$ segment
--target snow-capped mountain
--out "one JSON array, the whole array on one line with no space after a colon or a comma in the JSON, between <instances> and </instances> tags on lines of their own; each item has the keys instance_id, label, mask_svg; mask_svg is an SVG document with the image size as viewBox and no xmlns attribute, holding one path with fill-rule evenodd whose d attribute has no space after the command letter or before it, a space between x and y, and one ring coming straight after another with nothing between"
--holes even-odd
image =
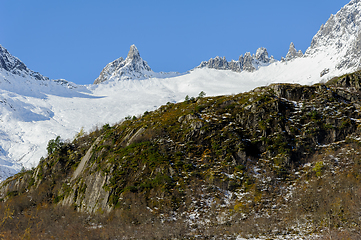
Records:
<instances>
[{"instance_id":1,"label":"snow-capped mountain","mask_svg":"<svg viewBox=\"0 0 361 240\"><path fill-rule=\"evenodd\" d=\"M134 116L153 110L166 103L182 101L187 96L197 96L202 90L209 96L245 92L260 86L276 83L291 83L310 84L327 80L335 76L354 71L360 67L361 43L359 28L361 20L361 0L353 0L334 15L333 15L314 37L310 46L304 55L291 43L286 57L278 61L269 56L265 48L258 49L256 54L246 53L237 60L228 62L225 58L217 57L206 62L202 62L200 66L186 73L155 73L141 57L137 48L133 44L126 59L120 58L110 63L106 66L92 85L82 86L63 80L51 80L29 69L17 58L13 56L0 45L0 180L17 172L23 167L29 168L36 165L41 157L46 155L46 143L59 135L64 139L72 139L82 127L86 131L98 124L114 123L129 115Z\"/></svg>"},{"instance_id":2,"label":"snow-capped mountain","mask_svg":"<svg viewBox=\"0 0 361 240\"><path fill-rule=\"evenodd\" d=\"M147 63L147 62L143 60L140 56L139 52L135 45L132 45L127 56L125 60L121 57L110 63L106 65L106 66L102 71L99 76L94 82L94 84L98 84L105 81L113 79L130 79L135 78L137 79L148 78L154 74L154 73Z\"/></svg>"},{"instance_id":3,"label":"snow-capped mountain","mask_svg":"<svg viewBox=\"0 0 361 240\"><path fill-rule=\"evenodd\" d=\"M31 70L26 67L26 65L17 58L11 55L5 48L0 45L0 71L5 70L5 71L19 76L26 77L31 77L38 80L49 80L48 78L43 76L39 73Z\"/></svg>"},{"instance_id":4,"label":"snow-capped mountain","mask_svg":"<svg viewBox=\"0 0 361 240\"><path fill-rule=\"evenodd\" d=\"M125 60L121 57L110 63L105 66L100 75L94 82L94 84L98 84L106 81L113 80L117 81L121 80L138 79L138 80L145 79L153 77L168 77L178 75L178 73L156 73L149 67L148 63L141 58L138 50L135 45L132 45Z\"/></svg>"},{"instance_id":5,"label":"snow-capped mountain","mask_svg":"<svg viewBox=\"0 0 361 240\"><path fill-rule=\"evenodd\" d=\"M318 54L326 53L326 57L331 60L336 57L337 60L334 68L339 69L358 69L361 65L361 33L360 29L361 23L361 0L353 0L345 6L335 15L331 15L328 21L324 24L313 38L310 46L307 50L305 54L308 58Z\"/></svg>"}]
</instances>

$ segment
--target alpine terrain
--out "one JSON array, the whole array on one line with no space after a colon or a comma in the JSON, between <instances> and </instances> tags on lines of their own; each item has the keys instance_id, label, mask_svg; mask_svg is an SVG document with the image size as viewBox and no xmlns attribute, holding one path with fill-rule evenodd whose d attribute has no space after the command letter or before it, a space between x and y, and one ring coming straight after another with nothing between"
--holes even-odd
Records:
<instances>
[{"instance_id":1,"label":"alpine terrain","mask_svg":"<svg viewBox=\"0 0 361 240\"><path fill-rule=\"evenodd\" d=\"M262 46L254 54L246 53L237 60L228 61L223 57L215 57L184 73L155 73L141 56L136 46L132 45L126 58L121 57L105 66L92 85L78 85L62 79L52 80L30 69L0 45L0 193L0 237L7 239L206 239L360 239L361 167L361 124L361 55L361 0L353 0L325 23L314 37L309 48L302 54L292 42L284 58L276 60Z\"/></svg>"}]
</instances>

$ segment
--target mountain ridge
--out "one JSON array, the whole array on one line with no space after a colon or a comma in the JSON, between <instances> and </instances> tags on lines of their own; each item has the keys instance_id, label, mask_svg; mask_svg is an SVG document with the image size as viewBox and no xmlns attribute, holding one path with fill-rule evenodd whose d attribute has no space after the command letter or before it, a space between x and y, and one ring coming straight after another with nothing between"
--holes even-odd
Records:
<instances>
[{"instance_id":1,"label":"mountain ridge","mask_svg":"<svg viewBox=\"0 0 361 240\"><path fill-rule=\"evenodd\" d=\"M43 76L39 73L31 70L21 61L17 58L12 55L1 45L0 46L0 70L3 69L6 71L23 77L30 76L37 80L41 80L46 81L44 80L49 80L49 78Z\"/></svg>"},{"instance_id":2,"label":"mountain ridge","mask_svg":"<svg viewBox=\"0 0 361 240\"><path fill-rule=\"evenodd\" d=\"M307 49L305 55L310 56L326 49L330 52L327 56L329 59L333 54L338 53L340 59L335 67L339 69L343 68L352 69L356 69L360 68L360 61L356 60L360 58L360 54L361 33L359 27L361 23L360 12L361 14L361 1L357 0L352 0L334 15L332 14L326 23L321 26L320 29L313 38L311 42L311 46Z\"/></svg>"}]
</instances>

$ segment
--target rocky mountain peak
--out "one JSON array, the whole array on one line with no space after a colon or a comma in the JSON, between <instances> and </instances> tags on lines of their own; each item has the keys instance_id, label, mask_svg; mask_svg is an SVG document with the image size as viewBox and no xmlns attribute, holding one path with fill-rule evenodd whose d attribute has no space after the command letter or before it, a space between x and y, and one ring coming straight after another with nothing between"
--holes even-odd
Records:
<instances>
[{"instance_id":1,"label":"rocky mountain peak","mask_svg":"<svg viewBox=\"0 0 361 240\"><path fill-rule=\"evenodd\" d=\"M41 75L40 73L32 71L33 70L28 69L26 65L20 60L9 53L7 49L0 45L0 70L2 69L10 73L24 77L28 77L29 76L36 79L37 80L49 80L48 78Z\"/></svg>"},{"instance_id":2,"label":"rocky mountain peak","mask_svg":"<svg viewBox=\"0 0 361 240\"><path fill-rule=\"evenodd\" d=\"M134 44L132 45L131 46L127 56L127 59L132 59L139 60L140 58L140 54L136 46Z\"/></svg>"},{"instance_id":3,"label":"rocky mountain peak","mask_svg":"<svg viewBox=\"0 0 361 240\"><path fill-rule=\"evenodd\" d=\"M352 39L359 32L359 28L361 21L361 0L353 0L346 5L338 12L334 15L332 14L326 23L322 25L317 33L312 40L310 48L306 51L311 54L315 49L324 46L335 45L339 48L341 48L345 45L341 43Z\"/></svg>"},{"instance_id":4,"label":"rocky mountain peak","mask_svg":"<svg viewBox=\"0 0 361 240\"><path fill-rule=\"evenodd\" d=\"M288 53L287 54L285 60L291 60L298 57L302 57L303 55L302 51L301 50L297 51L293 42L291 42Z\"/></svg>"},{"instance_id":5,"label":"rocky mountain peak","mask_svg":"<svg viewBox=\"0 0 361 240\"><path fill-rule=\"evenodd\" d=\"M94 84L98 84L110 80L120 80L139 79L143 79L151 77L154 73L147 63L147 62L142 59L138 50L134 44L131 46L126 59L125 60L121 57L110 63L106 65L102 71L99 76L94 82Z\"/></svg>"},{"instance_id":6,"label":"rocky mountain peak","mask_svg":"<svg viewBox=\"0 0 361 240\"><path fill-rule=\"evenodd\" d=\"M306 54L307 56L315 54L322 51L329 53L329 57L331 58L338 54L340 60L335 67L338 69L358 69L361 65L360 59L361 57L361 34L360 30L361 20L361 0L352 0L334 15L332 14L326 23L320 27L320 29L312 39L311 46L307 49Z\"/></svg>"},{"instance_id":7,"label":"rocky mountain peak","mask_svg":"<svg viewBox=\"0 0 361 240\"><path fill-rule=\"evenodd\" d=\"M16 69L21 70L25 70L26 68L25 64L23 63L18 59L10 54L4 47L0 45L0 68L2 68L10 72Z\"/></svg>"},{"instance_id":8,"label":"rocky mountain peak","mask_svg":"<svg viewBox=\"0 0 361 240\"><path fill-rule=\"evenodd\" d=\"M269 60L269 56L266 48L260 47L262 48L259 48L257 49L255 58L259 61L264 62L268 62Z\"/></svg>"}]
</instances>

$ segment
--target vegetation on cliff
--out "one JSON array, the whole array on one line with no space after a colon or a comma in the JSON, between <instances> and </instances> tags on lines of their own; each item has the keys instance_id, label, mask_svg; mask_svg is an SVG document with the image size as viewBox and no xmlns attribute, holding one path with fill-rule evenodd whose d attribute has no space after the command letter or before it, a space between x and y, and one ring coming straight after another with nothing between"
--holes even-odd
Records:
<instances>
[{"instance_id":1,"label":"vegetation on cliff","mask_svg":"<svg viewBox=\"0 0 361 240\"><path fill-rule=\"evenodd\" d=\"M140 116L129 117L114 126L107 124L88 133L81 132L72 140L63 141L59 138L50 141L48 145L49 156L43 159L35 169L24 171L4 181L1 186L0 227L3 238L30 238L47 239L53 237L72 239L83 237L90 239L113 239L121 237L142 239L187 238L229 238L284 234L301 236L318 233L323 236L358 238L360 230L361 167L360 122L360 72L334 79L327 83L310 86L279 84L258 88L250 92L228 96L187 98L183 103L169 103L152 112L147 112Z\"/></svg>"}]
</instances>

